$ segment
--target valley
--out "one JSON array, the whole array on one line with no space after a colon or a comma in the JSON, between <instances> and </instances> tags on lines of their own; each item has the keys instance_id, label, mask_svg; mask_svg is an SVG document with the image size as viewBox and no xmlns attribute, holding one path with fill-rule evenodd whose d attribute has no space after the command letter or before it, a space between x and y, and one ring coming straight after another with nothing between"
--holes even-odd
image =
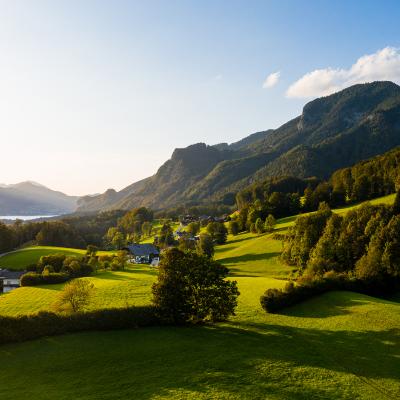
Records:
<instances>
[{"instance_id":1,"label":"valley","mask_svg":"<svg viewBox=\"0 0 400 400\"><path fill-rule=\"evenodd\" d=\"M2 395L7 399L16 396L20 399L40 398L51 399L57 392L57 398L96 399L101 392L104 399L128 397L168 399L173 398L264 399L267 392L273 398L342 398L379 399L396 398L400 392L398 360L399 347L400 303L349 292L330 292L290 308L279 314L265 314L258 300L267 287L283 287L292 269L280 262L281 243L270 234L256 235L249 232L229 237L228 243L217 247L215 257L229 268L231 279L237 280L240 293L236 315L229 322L199 327L180 327L146 328L109 332L91 332L46 338L20 344L2 345L0 349L4 361L0 367L0 385L7 383L12 389L13 396ZM147 266L133 265L122 271L97 273L88 279L96 286L97 292L90 309L150 304L150 288L156 277L156 269ZM27 314L49 309L62 285L47 285L42 287L23 287L0 297L0 315ZM11 254L4 260L0 259L0 264L21 262L20 254L36 259L38 254L32 248ZM281 232L294 222L286 218L277 222L276 231ZM395 197L389 196L374 202L391 204ZM53 251L78 252L79 250L57 248ZM37 248L37 252L50 252L50 248ZM349 209L338 209L336 213L345 214ZM52 379L48 379L47 370L52 369ZM35 363L28 362L34 356Z\"/></svg>"}]
</instances>

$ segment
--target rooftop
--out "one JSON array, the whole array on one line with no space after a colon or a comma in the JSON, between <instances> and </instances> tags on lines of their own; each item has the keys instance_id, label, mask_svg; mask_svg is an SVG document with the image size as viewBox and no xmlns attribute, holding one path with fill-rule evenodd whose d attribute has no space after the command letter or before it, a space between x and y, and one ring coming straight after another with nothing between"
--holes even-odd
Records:
<instances>
[{"instance_id":1,"label":"rooftop","mask_svg":"<svg viewBox=\"0 0 400 400\"><path fill-rule=\"evenodd\" d=\"M154 255L158 255L159 251L157 247L152 244L131 244L126 247L130 252L136 256L146 256L151 254Z\"/></svg>"},{"instance_id":2,"label":"rooftop","mask_svg":"<svg viewBox=\"0 0 400 400\"><path fill-rule=\"evenodd\" d=\"M20 279L20 278L24 273L25 275L25 271L12 271L5 269L0 269L0 279Z\"/></svg>"}]
</instances>

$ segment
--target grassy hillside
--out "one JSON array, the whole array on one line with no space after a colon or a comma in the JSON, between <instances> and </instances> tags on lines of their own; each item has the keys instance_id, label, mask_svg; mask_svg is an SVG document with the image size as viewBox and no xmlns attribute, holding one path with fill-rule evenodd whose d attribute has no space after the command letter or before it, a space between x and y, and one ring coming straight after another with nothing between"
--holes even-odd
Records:
<instances>
[{"instance_id":1,"label":"grassy hillside","mask_svg":"<svg viewBox=\"0 0 400 400\"><path fill-rule=\"evenodd\" d=\"M13 270L21 270L25 269L28 265L32 264L37 263L41 256L53 254L57 253L61 253L70 256L81 256L85 254L86 250L71 248L58 247L50 246L32 246L30 247L24 248L17 251L8 253L4 255L0 256L0 268L5 268ZM109 252L99 252L99 254L105 254Z\"/></svg>"},{"instance_id":2,"label":"grassy hillside","mask_svg":"<svg viewBox=\"0 0 400 400\"><path fill-rule=\"evenodd\" d=\"M151 295L150 289L151 285L155 279L156 271L146 266L139 265L130 268L125 271L107 272L102 272L87 278L82 278L92 282L96 289L95 296L88 308L90 310L105 308L122 307L136 305L141 305L150 303ZM59 291L63 286L63 284L47 285L35 287L22 287L7 294L0 296L0 315L23 315L51 309Z\"/></svg>"},{"instance_id":3,"label":"grassy hillside","mask_svg":"<svg viewBox=\"0 0 400 400\"><path fill-rule=\"evenodd\" d=\"M330 293L288 310L284 315L268 315L253 307L258 306L249 292L242 292L243 300L240 305L238 315L230 323L211 326L188 328L151 328L139 330L74 334L1 347L0 385L9 389L2 394L2 399L100 399L313 399L329 398L336 399L378 399L397 398L400 394L399 341L400 305L348 292Z\"/></svg>"},{"instance_id":4,"label":"grassy hillside","mask_svg":"<svg viewBox=\"0 0 400 400\"><path fill-rule=\"evenodd\" d=\"M150 328L135 330L75 334L0 347L0 387L7 387L2 399L123 399L359 399L394 399L400 397L400 303L348 292L331 292L286 310L281 315L267 314L260 308L259 299L267 287L282 287L291 268L281 264L278 258L281 244L269 235L246 234L230 237L227 244L216 248L216 258L231 268L231 279L237 280L241 294L236 315L227 323L191 328ZM145 266L132 266L128 271L101 273L90 278L97 288L96 298L89 308L122 307L126 304L147 304L150 300L150 287L155 278L155 271ZM33 288L21 288L0 297L0 314L28 313L51 307L60 285ZM277 229L284 229L293 221L280 220Z\"/></svg>"},{"instance_id":5,"label":"grassy hillside","mask_svg":"<svg viewBox=\"0 0 400 400\"><path fill-rule=\"evenodd\" d=\"M386 196L380 197L369 201L368 203L375 205L382 204L389 205L393 205L396 194L391 194ZM297 215L291 216L280 219L276 227L277 229L282 231L293 225L297 217ZM339 215L343 215L352 210L360 207L367 202L363 202L356 204L331 210L335 213ZM302 215L308 215L312 213L305 213Z\"/></svg>"}]
</instances>

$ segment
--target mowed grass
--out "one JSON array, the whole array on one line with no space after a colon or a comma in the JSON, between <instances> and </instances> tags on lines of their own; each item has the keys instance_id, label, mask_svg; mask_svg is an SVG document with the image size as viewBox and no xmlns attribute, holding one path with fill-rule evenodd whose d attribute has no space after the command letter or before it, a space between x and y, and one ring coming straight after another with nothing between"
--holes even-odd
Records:
<instances>
[{"instance_id":1,"label":"mowed grass","mask_svg":"<svg viewBox=\"0 0 400 400\"><path fill-rule=\"evenodd\" d=\"M141 265L136 265L128 267L125 271L109 272L101 272L90 277L82 278L93 283L95 288L95 295L87 309L92 310L106 308L117 308L136 305L142 305L149 304L151 300L151 293L150 288L156 277L156 271L149 267ZM23 315L36 313L40 311L46 311L51 310L59 292L65 284L58 284L56 285L45 285L37 287L22 287L6 294L0 296L0 315Z\"/></svg>"},{"instance_id":2,"label":"mowed grass","mask_svg":"<svg viewBox=\"0 0 400 400\"><path fill-rule=\"evenodd\" d=\"M348 292L331 292L285 310L279 315L265 314L258 300L267 287L283 287L291 268L281 264L279 257L281 242L272 239L272 235L255 235L247 233L229 237L228 243L216 248L216 257L231 269L230 279L237 280L240 292L237 314L226 323L188 328L169 327L107 332L91 332L42 339L24 343L0 346L0 387L8 388L2 392L2 399L86 399L318 399L400 399L400 304L398 295L389 301ZM127 304L145 304L151 301L150 288L157 272L145 266L133 266L126 271L101 273L89 278L97 288L96 297L89 308L122 307ZM49 307L61 286L54 285L38 288L21 288L0 297L0 315L32 312ZM280 220L277 229L287 222Z\"/></svg>"},{"instance_id":3,"label":"mowed grass","mask_svg":"<svg viewBox=\"0 0 400 400\"><path fill-rule=\"evenodd\" d=\"M237 316L228 323L200 327L184 328L167 327L120 331L83 333L42 339L25 343L0 346L0 384L4 389L2 399L181 399L397 399L400 395L399 373L400 368L400 304L347 292L332 292L289 309L282 315L248 312L240 304Z\"/></svg>"},{"instance_id":4,"label":"mowed grass","mask_svg":"<svg viewBox=\"0 0 400 400\"><path fill-rule=\"evenodd\" d=\"M215 253L215 259L218 260L228 267L232 276L247 276L258 277L281 278L287 277L292 270L292 268L285 265L280 261L280 255L282 248L282 241L274 240L271 234L267 234L259 235L251 233L242 233L236 236L229 235L228 242L224 245L217 247Z\"/></svg>"},{"instance_id":5,"label":"mowed grass","mask_svg":"<svg viewBox=\"0 0 400 400\"><path fill-rule=\"evenodd\" d=\"M81 256L85 254L86 250L81 249L60 247L50 246L31 246L2 255L0 255L0 268L8 269L13 270L24 270L28 265L34 264L38 262L41 256L59 253L65 254L67 256ZM101 251L97 254L110 254L113 252Z\"/></svg>"}]
</instances>

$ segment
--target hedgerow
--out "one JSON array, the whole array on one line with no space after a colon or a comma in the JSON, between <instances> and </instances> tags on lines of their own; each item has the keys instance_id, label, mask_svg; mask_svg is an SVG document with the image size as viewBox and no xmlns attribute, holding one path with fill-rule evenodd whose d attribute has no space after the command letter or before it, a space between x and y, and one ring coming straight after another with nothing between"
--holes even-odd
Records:
<instances>
[{"instance_id":1,"label":"hedgerow","mask_svg":"<svg viewBox=\"0 0 400 400\"><path fill-rule=\"evenodd\" d=\"M314 297L330 291L351 291L378 297L385 297L400 290L400 278L387 277L379 279L364 279L350 278L345 275L333 275L324 278L314 279L304 283L296 285L292 282L289 282L284 289L269 289L261 296L260 301L261 305L266 312L272 313L276 313L284 308L289 307Z\"/></svg>"},{"instance_id":2,"label":"hedgerow","mask_svg":"<svg viewBox=\"0 0 400 400\"><path fill-rule=\"evenodd\" d=\"M14 316L0 316L0 344L25 341L42 337L58 335L74 332L123 329L153 326L158 326L162 324L160 320L157 316L155 307L151 306L136 306L136 307L105 309L87 312L70 314L60 314L52 312L39 312L38 314Z\"/></svg>"}]
</instances>

